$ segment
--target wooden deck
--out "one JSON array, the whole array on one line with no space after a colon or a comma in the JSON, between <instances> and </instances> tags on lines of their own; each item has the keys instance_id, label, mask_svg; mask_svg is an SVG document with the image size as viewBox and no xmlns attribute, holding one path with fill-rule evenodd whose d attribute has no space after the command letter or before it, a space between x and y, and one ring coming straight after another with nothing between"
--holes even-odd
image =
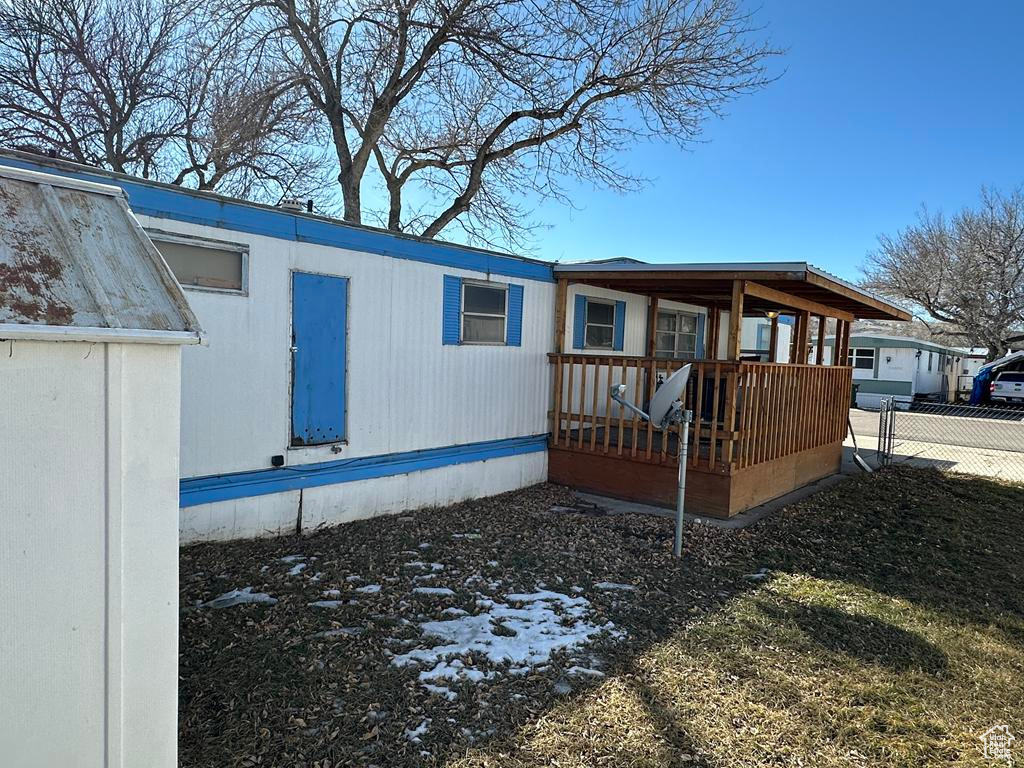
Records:
<instances>
[{"instance_id":1,"label":"wooden deck","mask_svg":"<svg viewBox=\"0 0 1024 768\"><path fill-rule=\"evenodd\" d=\"M686 396L686 407L693 411L687 470L687 505L691 513L725 518L839 470L853 370L845 366L707 361L694 361ZM681 426L662 432L619 407L607 394L611 384L626 383L628 399L647 404L661 381L688 361L643 357L599 357L571 354L550 355L555 370L548 474L552 481L604 494L666 506L674 506Z\"/></svg>"}]
</instances>

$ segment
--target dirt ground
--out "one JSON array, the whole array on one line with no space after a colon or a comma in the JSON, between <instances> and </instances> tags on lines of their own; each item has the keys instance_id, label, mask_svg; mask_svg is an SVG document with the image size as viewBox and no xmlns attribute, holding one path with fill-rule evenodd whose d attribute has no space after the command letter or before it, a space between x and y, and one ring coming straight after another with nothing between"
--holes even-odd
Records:
<instances>
[{"instance_id":1,"label":"dirt ground","mask_svg":"<svg viewBox=\"0 0 1024 768\"><path fill-rule=\"evenodd\" d=\"M742 531L689 525L683 562L671 558L672 522L659 517L600 514L557 486L541 486L447 508L349 524L310 536L192 546L181 555L180 761L182 766L559 766L982 765L977 735L998 722L1024 733L1024 560L1024 489L988 481L906 468L849 479ZM266 600L219 607L208 603L225 594Z\"/></svg>"}]
</instances>

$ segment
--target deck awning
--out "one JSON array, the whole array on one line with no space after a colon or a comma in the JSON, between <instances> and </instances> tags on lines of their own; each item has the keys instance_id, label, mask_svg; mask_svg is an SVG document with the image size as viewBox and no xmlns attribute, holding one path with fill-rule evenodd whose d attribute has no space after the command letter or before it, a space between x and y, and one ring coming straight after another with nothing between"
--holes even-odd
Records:
<instances>
[{"instance_id":1,"label":"deck awning","mask_svg":"<svg viewBox=\"0 0 1024 768\"><path fill-rule=\"evenodd\" d=\"M653 264L619 261L610 263L586 263L557 265L554 269L557 278L647 296L728 310L737 281L744 281L744 311L801 310L830 317L910 321L911 314L889 301L804 262L697 263L683 264Z\"/></svg>"}]
</instances>

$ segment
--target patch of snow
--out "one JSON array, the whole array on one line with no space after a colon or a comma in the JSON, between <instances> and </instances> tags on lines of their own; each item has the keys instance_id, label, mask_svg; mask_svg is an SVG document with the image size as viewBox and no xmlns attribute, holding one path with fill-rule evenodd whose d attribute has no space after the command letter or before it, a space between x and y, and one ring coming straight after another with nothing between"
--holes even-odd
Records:
<instances>
[{"instance_id":1,"label":"patch of snow","mask_svg":"<svg viewBox=\"0 0 1024 768\"><path fill-rule=\"evenodd\" d=\"M425 549L429 548L433 545L432 544L428 542L423 542L418 545L419 550L420 549Z\"/></svg>"},{"instance_id":2,"label":"patch of snow","mask_svg":"<svg viewBox=\"0 0 1024 768\"><path fill-rule=\"evenodd\" d=\"M365 594L374 594L379 593L381 589L381 585L377 584L370 584L360 587L356 588L354 591Z\"/></svg>"},{"instance_id":3,"label":"patch of snow","mask_svg":"<svg viewBox=\"0 0 1024 768\"><path fill-rule=\"evenodd\" d=\"M581 593L585 591L582 587L574 585L570 587L570 590L575 593Z\"/></svg>"},{"instance_id":4,"label":"patch of snow","mask_svg":"<svg viewBox=\"0 0 1024 768\"><path fill-rule=\"evenodd\" d=\"M463 616L468 614L468 612L460 608L454 607L450 607L443 610L442 614L446 615L459 616Z\"/></svg>"},{"instance_id":5,"label":"patch of snow","mask_svg":"<svg viewBox=\"0 0 1024 768\"><path fill-rule=\"evenodd\" d=\"M419 624L423 636L439 638L443 644L430 648L419 648L394 657L391 662L399 667L414 664L433 665L419 674L420 682L431 682L439 680L467 680L475 682L493 677L497 672L486 672L465 665L459 658L471 654L475 657L482 655L495 665L509 663L517 670L511 674L525 674L528 668L546 663L555 651L578 648L602 632L614 632L614 625L610 622L600 626L588 621L590 605L589 600L546 590L530 593L515 593L506 595L507 604L485 599L477 600L477 605L490 610L476 615L465 614L451 620L429 621ZM500 626L503 634L494 632Z\"/></svg>"},{"instance_id":6,"label":"patch of snow","mask_svg":"<svg viewBox=\"0 0 1024 768\"><path fill-rule=\"evenodd\" d=\"M476 540L482 538L482 534L478 533L454 533L451 538L458 539L463 539Z\"/></svg>"},{"instance_id":7,"label":"patch of snow","mask_svg":"<svg viewBox=\"0 0 1024 768\"><path fill-rule=\"evenodd\" d=\"M602 671L575 665L566 670L564 674L569 675L582 676L596 678L604 678L605 674Z\"/></svg>"},{"instance_id":8,"label":"patch of snow","mask_svg":"<svg viewBox=\"0 0 1024 768\"><path fill-rule=\"evenodd\" d=\"M321 580L324 574L321 572L316 572L311 578L310 580L316 582Z\"/></svg>"},{"instance_id":9,"label":"patch of snow","mask_svg":"<svg viewBox=\"0 0 1024 768\"><path fill-rule=\"evenodd\" d=\"M318 601L311 602L307 604L313 607L329 609L335 609L345 604L345 601L339 600L320 600Z\"/></svg>"},{"instance_id":10,"label":"patch of snow","mask_svg":"<svg viewBox=\"0 0 1024 768\"><path fill-rule=\"evenodd\" d=\"M444 564L438 563L428 563L421 561L411 561L403 564L403 567L411 567L424 569L428 569L435 572L442 571L445 569Z\"/></svg>"},{"instance_id":11,"label":"patch of snow","mask_svg":"<svg viewBox=\"0 0 1024 768\"><path fill-rule=\"evenodd\" d=\"M609 591L613 590L632 591L636 589L634 585L627 584L603 581L605 582L599 582L594 585L596 589Z\"/></svg>"},{"instance_id":12,"label":"patch of snow","mask_svg":"<svg viewBox=\"0 0 1024 768\"><path fill-rule=\"evenodd\" d=\"M425 718L415 729L405 729L405 737L412 743L417 744L421 742L421 737L425 735L431 722L431 718Z\"/></svg>"},{"instance_id":13,"label":"patch of snow","mask_svg":"<svg viewBox=\"0 0 1024 768\"><path fill-rule=\"evenodd\" d=\"M422 687L430 693L441 696L451 701L457 699L457 694L449 688L445 686L436 685L428 683L423 683Z\"/></svg>"},{"instance_id":14,"label":"patch of snow","mask_svg":"<svg viewBox=\"0 0 1024 768\"><path fill-rule=\"evenodd\" d=\"M307 564L303 562L298 562L288 571L287 576L295 576L299 575L307 568Z\"/></svg>"},{"instance_id":15,"label":"patch of snow","mask_svg":"<svg viewBox=\"0 0 1024 768\"><path fill-rule=\"evenodd\" d=\"M362 581L361 576L353 574L348 575L345 579L348 582L355 582Z\"/></svg>"},{"instance_id":16,"label":"patch of snow","mask_svg":"<svg viewBox=\"0 0 1024 768\"><path fill-rule=\"evenodd\" d=\"M276 604L277 599L265 593L252 592L253 587L249 586L241 589L232 590L208 601L201 606L217 609L230 607L241 604L258 603L271 605Z\"/></svg>"},{"instance_id":17,"label":"patch of snow","mask_svg":"<svg viewBox=\"0 0 1024 768\"><path fill-rule=\"evenodd\" d=\"M317 638L328 638L340 636L355 636L363 634L364 629L360 627L343 627L334 629L322 631L314 634L312 637Z\"/></svg>"},{"instance_id":18,"label":"patch of snow","mask_svg":"<svg viewBox=\"0 0 1024 768\"><path fill-rule=\"evenodd\" d=\"M415 587L412 591L413 593L420 594L440 596L453 596L455 595L454 591L449 588L443 587Z\"/></svg>"},{"instance_id":19,"label":"patch of snow","mask_svg":"<svg viewBox=\"0 0 1024 768\"><path fill-rule=\"evenodd\" d=\"M499 565L498 561L494 560L489 560L491 561L487 561L486 565L490 567L496 567Z\"/></svg>"},{"instance_id":20,"label":"patch of snow","mask_svg":"<svg viewBox=\"0 0 1024 768\"><path fill-rule=\"evenodd\" d=\"M326 598L335 598L340 597L341 593L340 589L327 589L322 591L322 596Z\"/></svg>"},{"instance_id":21,"label":"patch of snow","mask_svg":"<svg viewBox=\"0 0 1024 768\"><path fill-rule=\"evenodd\" d=\"M292 563L306 559L306 557L301 555L289 555L280 558L280 561L286 563Z\"/></svg>"}]
</instances>

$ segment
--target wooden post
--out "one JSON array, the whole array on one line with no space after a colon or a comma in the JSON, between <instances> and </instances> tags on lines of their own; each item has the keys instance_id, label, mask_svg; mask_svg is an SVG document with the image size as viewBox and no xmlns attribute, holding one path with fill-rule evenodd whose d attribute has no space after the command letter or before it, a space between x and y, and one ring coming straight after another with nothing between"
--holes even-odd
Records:
<instances>
[{"instance_id":1,"label":"wooden post","mask_svg":"<svg viewBox=\"0 0 1024 768\"><path fill-rule=\"evenodd\" d=\"M716 306L710 308L708 321L709 325L708 340L705 346L705 359L712 360L717 360L720 340L721 314L721 309Z\"/></svg>"},{"instance_id":2,"label":"wooden post","mask_svg":"<svg viewBox=\"0 0 1024 768\"><path fill-rule=\"evenodd\" d=\"M733 361L739 361L741 357L741 338L743 314L745 280L734 280L732 290L728 344L727 351L727 359Z\"/></svg>"},{"instance_id":3,"label":"wooden post","mask_svg":"<svg viewBox=\"0 0 1024 768\"><path fill-rule=\"evenodd\" d=\"M658 307L659 301L657 297L653 297L650 301L647 333L646 354L647 357L654 357L656 350L656 334Z\"/></svg>"},{"instance_id":4,"label":"wooden post","mask_svg":"<svg viewBox=\"0 0 1024 768\"><path fill-rule=\"evenodd\" d=\"M843 321L837 319L832 352L832 365L836 366L841 365L845 365L845 362L841 360L842 330Z\"/></svg>"},{"instance_id":5,"label":"wooden post","mask_svg":"<svg viewBox=\"0 0 1024 768\"><path fill-rule=\"evenodd\" d=\"M796 353L796 362L799 364L806 364L808 353L810 325L810 313L802 310L799 314L799 323L798 346Z\"/></svg>"},{"instance_id":6,"label":"wooden post","mask_svg":"<svg viewBox=\"0 0 1024 768\"><path fill-rule=\"evenodd\" d=\"M851 323L844 321L843 328L842 364L847 366L850 347Z\"/></svg>"},{"instance_id":7,"label":"wooden post","mask_svg":"<svg viewBox=\"0 0 1024 768\"><path fill-rule=\"evenodd\" d=\"M565 278L560 278L557 284L555 302L556 302L554 320L554 350L556 354L562 354L564 350L564 345L566 325L566 311L568 280Z\"/></svg>"},{"instance_id":8,"label":"wooden post","mask_svg":"<svg viewBox=\"0 0 1024 768\"><path fill-rule=\"evenodd\" d=\"M771 319L769 356L768 362L775 363L777 358L778 346L779 316L776 313Z\"/></svg>"},{"instance_id":9,"label":"wooden post","mask_svg":"<svg viewBox=\"0 0 1024 768\"><path fill-rule=\"evenodd\" d=\"M794 317L794 322L791 328L790 341L788 351L787 361L790 365L796 362L796 356L797 342L799 335L799 327L800 317L797 313Z\"/></svg>"},{"instance_id":10,"label":"wooden post","mask_svg":"<svg viewBox=\"0 0 1024 768\"><path fill-rule=\"evenodd\" d=\"M826 328L826 317L822 315L818 315L818 326L816 344L816 363L819 365L824 365L825 334Z\"/></svg>"}]
</instances>

